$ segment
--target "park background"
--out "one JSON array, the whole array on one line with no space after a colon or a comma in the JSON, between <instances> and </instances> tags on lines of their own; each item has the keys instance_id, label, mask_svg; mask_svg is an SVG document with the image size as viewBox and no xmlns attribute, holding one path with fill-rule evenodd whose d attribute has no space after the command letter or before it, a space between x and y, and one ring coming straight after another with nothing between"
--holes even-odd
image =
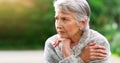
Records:
<instances>
[{"instance_id":1,"label":"park background","mask_svg":"<svg viewBox=\"0 0 120 63\"><path fill-rule=\"evenodd\" d=\"M54 20L54 15L53 0L0 0L0 50L43 50L44 48L45 43L46 39L55 34L56 34L54 23L55 19ZM111 46L111 50L113 55L118 56L120 56L120 0L88 0L88 2L91 8L91 12L90 27L91 28L98 31L99 32L105 36L108 40Z\"/></svg>"}]
</instances>

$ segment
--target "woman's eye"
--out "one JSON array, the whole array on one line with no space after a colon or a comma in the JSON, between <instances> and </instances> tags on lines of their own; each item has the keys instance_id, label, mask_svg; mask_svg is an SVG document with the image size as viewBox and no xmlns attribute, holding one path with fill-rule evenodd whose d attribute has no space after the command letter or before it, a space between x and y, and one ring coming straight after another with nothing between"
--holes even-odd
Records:
<instances>
[{"instance_id":1,"label":"woman's eye","mask_svg":"<svg viewBox=\"0 0 120 63\"><path fill-rule=\"evenodd\" d=\"M66 18L62 18L63 21L70 21Z\"/></svg>"},{"instance_id":2,"label":"woman's eye","mask_svg":"<svg viewBox=\"0 0 120 63\"><path fill-rule=\"evenodd\" d=\"M58 20L57 16L56 18L55 16L55 20Z\"/></svg>"},{"instance_id":3,"label":"woman's eye","mask_svg":"<svg viewBox=\"0 0 120 63\"><path fill-rule=\"evenodd\" d=\"M67 19L66 18L62 18L63 21Z\"/></svg>"}]
</instances>

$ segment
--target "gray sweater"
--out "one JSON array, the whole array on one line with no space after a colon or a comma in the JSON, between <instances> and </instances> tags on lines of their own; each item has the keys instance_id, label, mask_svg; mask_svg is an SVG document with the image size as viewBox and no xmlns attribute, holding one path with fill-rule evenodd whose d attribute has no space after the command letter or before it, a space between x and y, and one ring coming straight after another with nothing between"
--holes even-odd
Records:
<instances>
[{"instance_id":1,"label":"gray sweater","mask_svg":"<svg viewBox=\"0 0 120 63\"><path fill-rule=\"evenodd\" d=\"M91 42L95 41L97 44L105 47L107 52L107 57L105 59L99 60L95 60L88 63L110 63L109 60L111 54L110 50L110 46L107 40L104 36L97 32L93 30L89 29L90 30L85 31L79 41L77 45L74 46L71 50L72 55L66 58L63 58L61 50L61 45L60 43L57 47L53 47L53 42L54 44L55 40L60 36L57 34L47 39L45 45L44 53L45 63L84 63L82 59L80 58L80 54L81 54L84 47Z\"/></svg>"}]
</instances>

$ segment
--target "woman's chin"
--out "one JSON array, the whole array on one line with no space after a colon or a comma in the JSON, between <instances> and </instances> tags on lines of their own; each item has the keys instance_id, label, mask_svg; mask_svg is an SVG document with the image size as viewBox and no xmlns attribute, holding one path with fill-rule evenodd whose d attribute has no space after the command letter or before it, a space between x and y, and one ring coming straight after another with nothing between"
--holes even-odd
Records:
<instances>
[{"instance_id":1,"label":"woman's chin","mask_svg":"<svg viewBox=\"0 0 120 63\"><path fill-rule=\"evenodd\" d=\"M68 38L68 36L64 35L60 35L59 33L60 38Z\"/></svg>"}]
</instances>

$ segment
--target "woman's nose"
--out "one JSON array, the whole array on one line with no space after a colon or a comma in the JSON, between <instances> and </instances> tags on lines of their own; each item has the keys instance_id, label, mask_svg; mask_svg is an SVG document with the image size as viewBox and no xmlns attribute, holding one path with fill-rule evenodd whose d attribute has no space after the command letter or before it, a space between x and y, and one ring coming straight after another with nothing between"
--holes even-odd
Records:
<instances>
[{"instance_id":1,"label":"woman's nose","mask_svg":"<svg viewBox=\"0 0 120 63\"><path fill-rule=\"evenodd\" d=\"M56 27L59 29L61 29L63 26L62 22L60 21L56 21Z\"/></svg>"}]
</instances>

